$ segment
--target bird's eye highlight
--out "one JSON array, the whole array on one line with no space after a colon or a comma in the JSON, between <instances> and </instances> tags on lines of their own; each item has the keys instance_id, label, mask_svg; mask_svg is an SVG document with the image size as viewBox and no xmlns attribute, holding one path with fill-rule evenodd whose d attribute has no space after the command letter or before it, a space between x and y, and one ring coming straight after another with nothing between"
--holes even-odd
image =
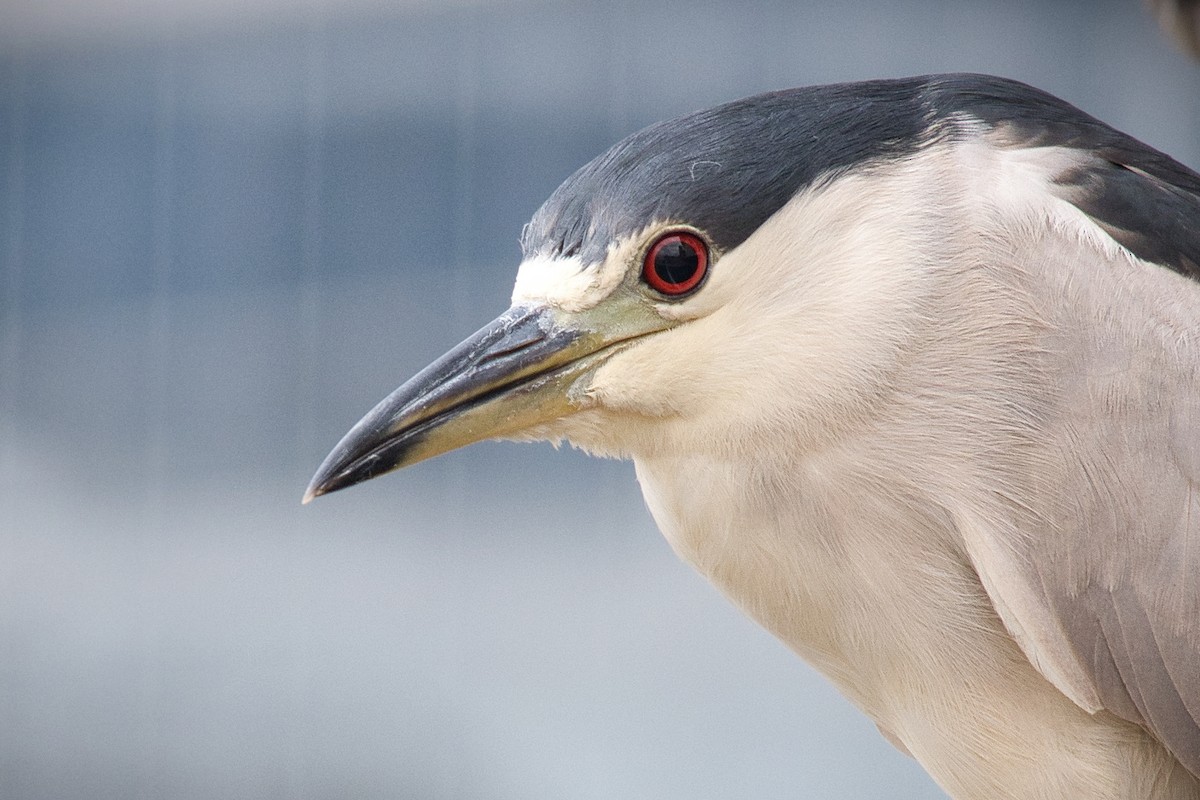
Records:
<instances>
[{"instance_id":1,"label":"bird's eye highlight","mask_svg":"<svg viewBox=\"0 0 1200 800\"><path fill-rule=\"evenodd\" d=\"M708 248L703 239L693 233L681 231L666 234L658 239L647 251L643 265L642 274L643 280L654 290L664 295L677 297L686 294L699 286L707 273L709 258Z\"/></svg>"}]
</instances>

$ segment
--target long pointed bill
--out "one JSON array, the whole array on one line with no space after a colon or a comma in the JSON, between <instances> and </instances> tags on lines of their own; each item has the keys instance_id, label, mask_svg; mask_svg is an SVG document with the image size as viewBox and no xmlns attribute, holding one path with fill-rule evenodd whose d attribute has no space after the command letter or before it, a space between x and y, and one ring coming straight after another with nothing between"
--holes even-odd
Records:
<instances>
[{"instance_id":1,"label":"long pointed bill","mask_svg":"<svg viewBox=\"0 0 1200 800\"><path fill-rule=\"evenodd\" d=\"M484 439L504 437L575 412L570 389L579 377L594 369L631 337L613 339L593 331L561 326L550 309L518 305L487 325L401 386L353 427L322 463L305 493L304 502L422 460Z\"/></svg>"}]
</instances>

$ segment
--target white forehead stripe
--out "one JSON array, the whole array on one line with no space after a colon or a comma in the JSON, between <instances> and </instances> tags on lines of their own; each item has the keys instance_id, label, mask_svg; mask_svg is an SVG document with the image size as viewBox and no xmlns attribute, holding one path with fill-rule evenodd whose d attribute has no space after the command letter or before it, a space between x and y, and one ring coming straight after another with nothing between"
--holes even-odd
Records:
<instances>
[{"instance_id":1,"label":"white forehead stripe","mask_svg":"<svg viewBox=\"0 0 1200 800\"><path fill-rule=\"evenodd\" d=\"M519 267L512 297L513 304L546 304L568 311L580 311L596 305L614 289L622 277L622 270L613 268L611 263L585 266L578 257L551 257L539 255L525 260Z\"/></svg>"}]
</instances>

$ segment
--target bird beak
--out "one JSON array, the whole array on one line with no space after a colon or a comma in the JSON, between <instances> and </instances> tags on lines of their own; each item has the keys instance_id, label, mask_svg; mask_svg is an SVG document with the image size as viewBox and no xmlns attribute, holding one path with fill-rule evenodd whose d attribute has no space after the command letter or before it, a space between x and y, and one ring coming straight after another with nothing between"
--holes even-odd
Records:
<instances>
[{"instance_id":1,"label":"bird beak","mask_svg":"<svg viewBox=\"0 0 1200 800\"><path fill-rule=\"evenodd\" d=\"M641 331L605 335L580 325L577 317L568 325L560 323L560 313L541 306L515 306L431 364L388 396L352 428L326 458L309 484L303 502L477 441L511 435L578 410L587 381L573 392L579 378L589 373Z\"/></svg>"}]
</instances>

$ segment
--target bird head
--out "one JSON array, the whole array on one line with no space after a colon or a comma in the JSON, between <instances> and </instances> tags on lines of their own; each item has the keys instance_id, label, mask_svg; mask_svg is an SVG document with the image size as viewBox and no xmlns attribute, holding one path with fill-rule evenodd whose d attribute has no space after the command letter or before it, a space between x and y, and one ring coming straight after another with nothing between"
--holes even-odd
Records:
<instances>
[{"instance_id":1,"label":"bird head","mask_svg":"<svg viewBox=\"0 0 1200 800\"><path fill-rule=\"evenodd\" d=\"M797 89L760 95L653 125L626 138L570 176L527 223L511 308L393 392L361 420L326 458L308 488L306 500L485 438L566 440L596 454L638 458L669 448L733 455L781 450L755 446L783 435L798 446L831 434L862 416L882 378L901 357L923 294L923 280L941 256L946 207L917 197L939 179L935 170L913 166L932 146L953 138L953 114L932 115L930 97L940 84L915 78Z\"/></svg>"},{"instance_id":2,"label":"bird head","mask_svg":"<svg viewBox=\"0 0 1200 800\"><path fill-rule=\"evenodd\" d=\"M570 176L534 215L522 234L523 255L509 309L393 392L355 425L323 462L307 490L306 500L486 438L566 440L596 454L622 456L652 453L664 447L739 448L772 430L772 419L787 418L790 430L827 431L831 420L850 417L870 361L881 361L896 333L847 324L875 302L903 307L906 289L883 268L869 284L853 274L846 252L886 265L912 230L885 197L869 202L864 166L901 161L923 143L927 125L910 86L897 80L869 84L816 87L760 95L653 125L626 138Z\"/></svg>"}]
</instances>

